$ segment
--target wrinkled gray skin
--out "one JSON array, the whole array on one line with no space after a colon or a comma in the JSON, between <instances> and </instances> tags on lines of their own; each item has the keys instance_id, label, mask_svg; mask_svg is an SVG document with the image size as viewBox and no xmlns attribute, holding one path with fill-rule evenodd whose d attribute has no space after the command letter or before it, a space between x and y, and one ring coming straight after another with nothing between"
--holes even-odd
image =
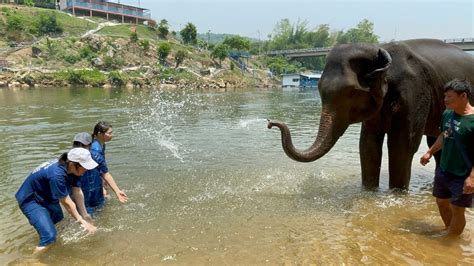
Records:
<instances>
[{"instance_id":1,"label":"wrinkled gray skin","mask_svg":"<svg viewBox=\"0 0 474 266\"><path fill-rule=\"evenodd\" d=\"M313 144L307 150L298 150L293 146L289 129L283 122L269 121L268 128L275 126L281 130L283 149L290 158L302 162L312 162L325 155L334 145L350 124L362 122L359 146L363 185L368 188L378 187L384 137L387 135L389 162L389 187L407 189L410 182L412 159L420 144L423 135L427 135L429 144L433 143L440 132L438 128L442 113L445 108L443 98L443 88L446 83L454 78L467 79L474 85L474 57L453 46L437 40L419 39L391 43L383 45L361 44L352 44L336 46L327 57L327 62L318 86L322 102L322 109L318 134Z\"/></svg>"}]
</instances>

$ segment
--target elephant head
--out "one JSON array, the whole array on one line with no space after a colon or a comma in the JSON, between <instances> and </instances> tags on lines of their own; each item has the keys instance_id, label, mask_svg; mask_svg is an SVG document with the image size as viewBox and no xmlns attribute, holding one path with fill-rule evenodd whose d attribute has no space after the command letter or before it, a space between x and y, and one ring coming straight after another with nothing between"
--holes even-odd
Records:
<instances>
[{"instance_id":1,"label":"elephant head","mask_svg":"<svg viewBox=\"0 0 474 266\"><path fill-rule=\"evenodd\" d=\"M391 56L387 51L374 45L366 44L351 44L336 46L327 57L327 62L318 85L322 103L322 109L318 134L313 144L307 150L298 150L294 147L289 129L284 123L268 120L268 126L270 130L274 125L280 129L282 137L282 145L285 152L289 157L297 161L304 162L314 161L325 155L334 145L350 124L364 121L372 117L381 109L387 89L386 73L391 64Z\"/></svg>"}]
</instances>

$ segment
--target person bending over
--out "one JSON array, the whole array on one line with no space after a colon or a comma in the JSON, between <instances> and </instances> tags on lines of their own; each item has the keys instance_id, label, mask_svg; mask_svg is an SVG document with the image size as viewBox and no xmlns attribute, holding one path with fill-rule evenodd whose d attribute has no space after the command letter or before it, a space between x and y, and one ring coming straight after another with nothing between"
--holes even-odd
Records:
<instances>
[{"instance_id":1,"label":"person bending over","mask_svg":"<svg viewBox=\"0 0 474 266\"><path fill-rule=\"evenodd\" d=\"M29 222L36 230L40 238L38 245L32 254L37 255L43 253L56 241L57 231L54 225L64 218L62 210L59 204L60 202L70 215L86 230L90 233L94 233L97 228L81 216L76 209L76 205L71 199L69 195L73 188L80 188L80 182L79 177L87 170L94 169L98 164L92 159L89 151L83 148L75 148L66 153L62 154L58 160L44 163L32 171L20 187L15 196L22 212L27 218Z\"/></svg>"}]
</instances>

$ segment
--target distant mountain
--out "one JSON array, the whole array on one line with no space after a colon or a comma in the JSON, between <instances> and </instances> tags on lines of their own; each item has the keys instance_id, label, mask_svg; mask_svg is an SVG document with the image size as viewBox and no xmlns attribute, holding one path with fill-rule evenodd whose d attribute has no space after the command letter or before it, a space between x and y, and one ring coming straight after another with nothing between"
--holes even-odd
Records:
<instances>
[{"instance_id":1,"label":"distant mountain","mask_svg":"<svg viewBox=\"0 0 474 266\"><path fill-rule=\"evenodd\" d=\"M216 44L222 42L226 37L235 36L237 35L235 34L229 34L221 33L223 34L217 33L198 33L197 36L197 38L205 41L209 41L212 44ZM258 41L258 39L242 36L243 37L248 39L252 42L254 42Z\"/></svg>"}]
</instances>

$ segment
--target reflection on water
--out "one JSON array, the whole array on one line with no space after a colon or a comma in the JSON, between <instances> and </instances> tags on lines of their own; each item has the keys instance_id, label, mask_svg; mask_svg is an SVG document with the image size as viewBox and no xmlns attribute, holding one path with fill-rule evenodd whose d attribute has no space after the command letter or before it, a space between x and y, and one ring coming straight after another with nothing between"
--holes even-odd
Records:
<instances>
[{"instance_id":1,"label":"reflection on water","mask_svg":"<svg viewBox=\"0 0 474 266\"><path fill-rule=\"evenodd\" d=\"M287 158L281 147L280 132L266 129L266 118L275 118L287 122L294 135L294 142L300 149L309 146L313 141L319 121L320 103L317 92L239 90L223 93L183 91L172 92L89 89L67 89L0 90L0 249L0 264L27 262L38 237L17 207L13 195L29 171L39 164L67 150L75 133L89 130L100 119L110 120L114 127L114 140L107 146L109 166L114 177L131 199L125 206L112 199L98 216L96 223L100 229L95 236L85 236L78 226L67 219L61 223L59 242L40 262L54 265L71 264L234 264L276 263L305 264L313 263L392 264L474 264L474 214L467 212L468 225L461 239L447 242L439 231L442 224L430 193L433 167L421 167L414 163L410 192L398 194L388 191L386 157L383 163L381 188L377 191L366 191L361 188L358 149L359 125L351 126L330 152L320 160L306 164L294 162Z\"/></svg>"}]
</instances>

